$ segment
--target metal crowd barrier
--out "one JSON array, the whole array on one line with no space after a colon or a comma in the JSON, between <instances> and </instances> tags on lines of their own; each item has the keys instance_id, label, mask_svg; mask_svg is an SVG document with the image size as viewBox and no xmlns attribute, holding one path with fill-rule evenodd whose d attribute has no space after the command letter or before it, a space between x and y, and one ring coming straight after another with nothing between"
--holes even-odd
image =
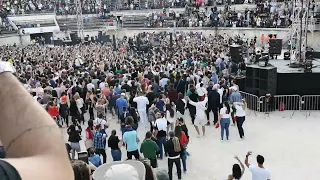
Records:
<instances>
[{"instance_id":1,"label":"metal crowd barrier","mask_svg":"<svg viewBox=\"0 0 320 180\"><path fill-rule=\"evenodd\" d=\"M255 95L249 93L243 92L240 91L240 93L245 100L247 104L248 109L259 112L268 113L274 111L291 111L293 112L291 116L293 116L295 111L311 111L305 115L310 117L311 112L314 111L320 111L320 95L306 95L302 96L298 95L285 95L267 96L263 96L259 97Z\"/></svg>"},{"instance_id":2,"label":"metal crowd barrier","mask_svg":"<svg viewBox=\"0 0 320 180\"><path fill-rule=\"evenodd\" d=\"M301 110L308 111L308 110L311 111L320 110L320 95L306 95L301 97Z\"/></svg>"},{"instance_id":3,"label":"metal crowd barrier","mask_svg":"<svg viewBox=\"0 0 320 180\"><path fill-rule=\"evenodd\" d=\"M247 104L247 108L254 111L258 111L259 113L259 105L258 107L259 98L258 96L251 94L245 92L239 91L243 99L245 99L245 100Z\"/></svg>"},{"instance_id":4,"label":"metal crowd barrier","mask_svg":"<svg viewBox=\"0 0 320 180\"><path fill-rule=\"evenodd\" d=\"M259 100L261 113L262 112L267 112L274 111L279 110L277 111L292 110L300 110L301 100L301 96L297 95L277 95L275 96L261 96Z\"/></svg>"}]
</instances>

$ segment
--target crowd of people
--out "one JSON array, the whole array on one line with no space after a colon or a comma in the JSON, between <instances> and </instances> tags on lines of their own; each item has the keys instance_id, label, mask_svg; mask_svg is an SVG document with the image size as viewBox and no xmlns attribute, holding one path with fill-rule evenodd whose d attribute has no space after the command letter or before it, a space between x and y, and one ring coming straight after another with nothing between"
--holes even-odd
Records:
<instances>
[{"instance_id":1,"label":"crowd of people","mask_svg":"<svg viewBox=\"0 0 320 180\"><path fill-rule=\"evenodd\" d=\"M17 77L23 85L38 103L42 106L61 128L67 128L68 136L67 150L71 153L72 164L76 180L89 180L90 171L94 171L93 176L112 179L116 176L125 179L145 179L152 180L173 179L173 163L176 167L178 179L182 177L182 172L187 173L188 144L194 137L189 136L186 119L190 116L191 122L197 133L199 139L206 136L206 126L213 125L221 130L221 142L230 141L229 127L231 123L237 126L239 133L239 140L245 140L245 134L242 126L245 121L246 111L246 103L239 92L239 87L234 79L238 68L232 61L228 52L228 40L221 37L206 37L201 34L174 34L174 45L169 46L168 34L142 33L134 41L130 36L118 41L117 48L105 44L93 43L86 45L82 44L68 47L51 47L40 45L34 45L25 47L13 46L1 46L0 51L2 60L11 63L15 68ZM257 158L258 166L250 165L247 161L252 152L248 152L245 163L254 176L270 180L270 174L263 166L264 159L260 154ZM240 164L234 164L231 175L227 179L240 179L244 171L244 164L236 157ZM84 140L88 155L87 162L73 160L82 156L76 153L81 150L80 140ZM168 157L168 171L157 170L158 164L165 156ZM113 129L108 137L110 119L118 120L118 129ZM114 163L106 163L106 150L108 146L111 150L111 154ZM148 129L144 141L138 138L139 129ZM120 149L125 149L127 153L124 159ZM141 46L154 43L158 42L158 46ZM209 119L211 110L213 114L213 122ZM87 124L87 128L83 130L80 124ZM80 135L84 131L85 137ZM132 161L133 158L141 161ZM125 159L130 161L120 161Z\"/></svg>"},{"instance_id":2,"label":"crowd of people","mask_svg":"<svg viewBox=\"0 0 320 180\"><path fill-rule=\"evenodd\" d=\"M280 2L276 3L268 1L258 4L256 10L248 9L243 12L232 9L227 5L225 6L224 10L219 10L215 7L209 8L206 7L203 11L194 7L187 7L185 13L170 11L165 11L158 14L154 13L149 15L149 22L145 25L148 27L241 27L264 28L285 28L291 26L291 20L293 5L290 1ZM320 18L320 10L319 5L316 5L314 0L310 6L310 16L314 18Z\"/></svg>"},{"instance_id":3,"label":"crowd of people","mask_svg":"<svg viewBox=\"0 0 320 180\"><path fill-rule=\"evenodd\" d=\"M146 1L142 2L136 0L122 1L113 0L109 1L102 1L100 5L98 1L87 0L83 2L83 8L82 10L84 14L97 14L103 11L109 12L113 10L132 10L151 9L174 8L183 8L187 4L190 6L198 7L199 6L208 6L229 4L233 4L254 3L250 1L233 1L235 0L221 1L223 0L217 1L208 0L206 1L202 0L184 1L176 0L158 1L154 1L150 2ZM0 6L0 8L3 14L5 12L12 15L21 14L25 14L47 12L56 12L60 14L76 14L76 4L74 0L43 1L30 1L20 0L16 1L6 0L2 0Z\"/></svg>"}]
</instances>

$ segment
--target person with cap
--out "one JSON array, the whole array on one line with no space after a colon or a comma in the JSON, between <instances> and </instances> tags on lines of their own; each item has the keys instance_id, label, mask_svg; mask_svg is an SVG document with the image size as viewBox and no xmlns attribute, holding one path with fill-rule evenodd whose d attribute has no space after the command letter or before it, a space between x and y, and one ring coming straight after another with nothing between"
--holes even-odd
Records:
<instances>
[{"instance_id":1,"label":"person with cap","mask_svg":"<svg viewBox=\"0 0 320 180\"><path fill-rule=\"evenodd\" d=\"M168 165L169 179L172 180L172 174L173 164L177 165L176 166L178 178L180 180L181 178L181 166L180 155L182 151L183 148L180 143L178 138L175 135L173 131L170 131L169 134L170 139L166 141L165 146L164 144L165 152L168 153Z\"/></svg>"},{"instance_id":2,"label":"person with cap","mask_svg":"<svg viewBox=\"0 0 320 180\"><path fill-rule=\"evenodd\" d=\"M157 144L151 139L152 137L152 133L148 131L146 134L145 140L142 143L140 147L140 151L144 156L146 158L150 160L150 163L153 168L157 168L157 153L159 150L159 148Z\"/></svg>"},{"instance_id":3,"label":"person with cap","mask_svg":"<svg viewBox=\"0 0 320 180\"><path fill-rule=\"evenodd\" d=\"M235 124L235 122L234 115L236 111L235 107L234 107L233 103L238 102L242 102L242 97L239 91L238 90L237 86L233 86L230 88L231 92L231 93L229 97L229 101L232 106L232 110L234 111L231 112L231 116L233 123L233 127Z\"/></svg>"}]
</instances>

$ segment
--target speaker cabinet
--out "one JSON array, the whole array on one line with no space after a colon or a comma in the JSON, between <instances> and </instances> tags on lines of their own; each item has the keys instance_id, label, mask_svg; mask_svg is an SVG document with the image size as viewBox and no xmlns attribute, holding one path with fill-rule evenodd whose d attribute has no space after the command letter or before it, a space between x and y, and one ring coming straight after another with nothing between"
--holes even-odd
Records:
<instances>
[{"instance_id":1,"label":"speaker cabinet","mask_svg":"<svg viewBox=\"0 0 320 180\"><path fill-rule=\"evenodd\" d=\"M269 54L274 55L281 55L282 47L282 39L270 39L269 44Z\"/></svg>"},{"instance_id":2,"label":"speaker cabinet","mask_svg":"<svg viewBox=\"0 0 320 180\"><path fill-rule=\"evenodd\" d=\"M263 96L267 94L271 94L275 95L276 93L277 79L277 68L272 66L264 67L260 67L256 65L248 65L246 69L246 89L245 87L246 92L259 96Z\"/></svg>"},{"instance_id":3,"label":"speaker cabinet","mask_svg":"<svg viewBox=\"0 0 320 180\"><path fill-rule=\"evenodd\" d=\"M242 53L240 45L230 45L229 50L230 50L229 52L231 57L231 61L237 63L238 63L242 61Z\"/></svg>"}]
</instances>

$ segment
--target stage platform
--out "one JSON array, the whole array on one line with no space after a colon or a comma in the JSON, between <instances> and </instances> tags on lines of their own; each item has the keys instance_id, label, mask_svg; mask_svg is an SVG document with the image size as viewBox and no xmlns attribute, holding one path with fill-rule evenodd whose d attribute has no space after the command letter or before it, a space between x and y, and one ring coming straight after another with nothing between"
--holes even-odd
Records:
<instances>
[{"instance_id":1,"label":"stage platform","mask_svg":"<svg viewBox=\"0 0 320 180\"><path fill-rule=\"evenodd\" d=\"M270 64L276 67L277 67L277 72L280 73L304 73L304 69L302 68L293 68L289 67L290 60L276 59L274 60L270 60L269 63ZM312 69L312 73L320 73L320 59L315 59L313 62L315 68Z\"/></svg>"},{"instance_id":2,"label":"stage platform","mask_svg":"<svg viewBox=\"0 0 320 180\"><path fill-rule=\"evenodd\" d=\"M281 56L277 58L279 59L272 60L269 61L269 64L277 68L277 76L276 83L277 81L276 94L279 95L319 95L320 93L320 84L316 81L320 79L320 59L315 59L313 62L313 67L312 72L306 73L303 68L293 68L289 67L289 65L290 61L281 59L279 58L283 58L283 56Z\"/></svg>"}]
</instances>

